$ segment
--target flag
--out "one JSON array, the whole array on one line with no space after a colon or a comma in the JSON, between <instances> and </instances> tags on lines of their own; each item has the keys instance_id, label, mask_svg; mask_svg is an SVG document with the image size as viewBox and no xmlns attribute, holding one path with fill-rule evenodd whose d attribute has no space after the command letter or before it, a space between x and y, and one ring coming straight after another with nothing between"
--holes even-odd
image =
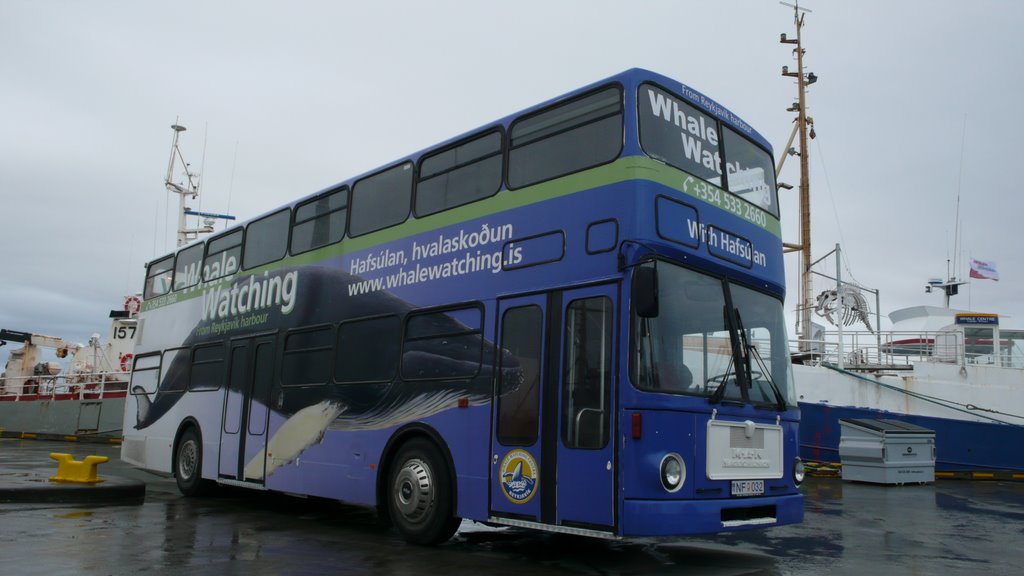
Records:
<instances>
[{"instance_id":1,"label":"flag","mask_svg":"<svg viewBox=\"0 0 1024 576\"><path fill-rule=\"evenodd\" d=\"M996 267L996 263L992 261L985 261L977 260L972 258L970 264L970 277L978 279L989 279L997 281L999 280L999 275Z\"/></svg>"}]
</instances>

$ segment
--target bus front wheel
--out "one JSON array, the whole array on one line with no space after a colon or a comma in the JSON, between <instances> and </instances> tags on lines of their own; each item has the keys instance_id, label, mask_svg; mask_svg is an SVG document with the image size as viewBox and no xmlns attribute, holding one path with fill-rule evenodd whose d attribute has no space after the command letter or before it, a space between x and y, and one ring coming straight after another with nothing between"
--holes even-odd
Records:
<instances>
[{"instance_id":1,"label":"bus front wheel","mask_svg":"<svg viewBox=\"0 0 1024 576\"><path fill-rule=\"evenodd\" d=\"M404 538L411 543L430 545L446 541L454 534L460 523L460 519L454 516L452 479L438 448L432 443L420 437L407 442L398 452L391 465L388 486L388 508L390 519Z\"/></svg>"}]
</instances>

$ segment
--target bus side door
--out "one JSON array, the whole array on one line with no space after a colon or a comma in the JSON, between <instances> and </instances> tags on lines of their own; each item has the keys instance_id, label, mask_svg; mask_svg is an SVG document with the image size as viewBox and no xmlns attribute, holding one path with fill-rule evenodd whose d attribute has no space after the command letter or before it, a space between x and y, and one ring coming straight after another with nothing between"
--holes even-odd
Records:
<instances>
[{"instance_id":1,"label":"bus side door","mask_svg":"<svg viewBox=\"0 0 1024 576\"><path fill-rule=\"evenodd\" d=\"M229 358L229 384L224 397L224 414L221 441L219 475L225 479L263 483L266 458L266 430L269 416L268 403L274 369L275 339L273 335L231 340Z\"/></svg>"},{"instance_id":2,"label":"bus side door","mask_svg":"<svg viewBox=\"0 0 1024 576\"><path fill-rule=\"evenodd\" d=\"M541 395L544 390L546 347L549 340L546 336L548 298L545 294L498 301L498 352L492 440L493 453L491 467L491 513L503 517L534 522L541 522L540 480L546 477L547 471L541 474L540 466L542 450L540 432Z\"/></svg>"},{"instance_id":3,"label":"bus side door","mask_svg":"<svg viewBox=\"0 0 1024 576\"><path fill-rule=\"evenodd\" d=\"M615 315L616 288L612 285L563 292L561 311L561 349L558 400L558 429L545 432L558 435L557 524L594 529L610 528L614 525L615 509L614 415L612 390L615 371Z\"/></svg>"},{"instance_id":4,"label":"bus side door","mask_svg":"<svg viewBox=\"0 0 1024 576\"><path fill-rule=\"evenodd\" d=\"M501 300L498 307L498 370L495 389L495 412L492 441L491 513L498 517L560 526L608 531L614 527L615 517L613 418L614 331L617 288L610 285Z\"/></svg>"}]
</instances>

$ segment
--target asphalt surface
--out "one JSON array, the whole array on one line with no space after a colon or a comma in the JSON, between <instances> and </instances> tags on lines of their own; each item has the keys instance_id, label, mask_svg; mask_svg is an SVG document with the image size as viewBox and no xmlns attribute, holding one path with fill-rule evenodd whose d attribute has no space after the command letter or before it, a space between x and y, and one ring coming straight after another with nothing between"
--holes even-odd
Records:
<instances>
[{"instance_id":1,"label":"asphalt surface","mask_svg":"<svg viewBox=\"0 0 1024 576\"><path fill-rule=\"evenodd\" d=\"M48 454L49 462L38 462L40 454L35 450L12 450L0 452L0 504L13 503L36 503L75 504L89 506L143 504L146 484L144 480L122 476L105 476L98 473L108 462L97 462L95 472L88 472L89 457L95 450L91 448L78 448L73 452L89 452L79 457L68 451L68 444L62 443ZM61 465L58 460L66 460Z\"/></svg>"},{"instance_id":2,"label":"asphalt surface","mask_svg":"<svg viewBox=\"0 0 1024 576\"><path fill-rule=\"evenodd\" d=\"M187 574L191 575L334 574L527 574L578 574L797 575L978 574L1019 575L1024 565L1024 483L941 480L931 485L890 487L847 482L834 478L811 478L805 483L806 513L804 524L701 538L658 540L603 541L511 529L495 529L466 521L452 541L432 549L407 544L395 533L380 526L371 511L321 500L226 489L204 499L180 497L173 480L136 470L118 461L118 447L0 438L0 478L27 473L53 473L57 468L48 453L67 452L80 459L89 454L108 456L111 461L99 466L100 477L145 484L145 498L82 503L26 501L0 503L0 563L5 574ZM0 481L0 497L12 490Z\"/></svg>"}]
</instances>

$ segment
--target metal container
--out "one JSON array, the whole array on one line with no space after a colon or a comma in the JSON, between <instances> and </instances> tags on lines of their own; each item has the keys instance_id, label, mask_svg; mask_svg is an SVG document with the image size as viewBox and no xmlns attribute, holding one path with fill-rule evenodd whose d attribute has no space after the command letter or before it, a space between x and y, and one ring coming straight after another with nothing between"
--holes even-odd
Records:
<instances>
[{"instance_id":1,"label":"metal container","mask_svg":"<svg viewBox=\"0 0 1024 576\"><path fill-rule=\"evenodd\" d=\"M935 482L935 431L897 420L885 419L840 419L841 433L839 452L842 463L842 479L847 480L886 484L926 483Z\"/></svg>"}]
</instances>

